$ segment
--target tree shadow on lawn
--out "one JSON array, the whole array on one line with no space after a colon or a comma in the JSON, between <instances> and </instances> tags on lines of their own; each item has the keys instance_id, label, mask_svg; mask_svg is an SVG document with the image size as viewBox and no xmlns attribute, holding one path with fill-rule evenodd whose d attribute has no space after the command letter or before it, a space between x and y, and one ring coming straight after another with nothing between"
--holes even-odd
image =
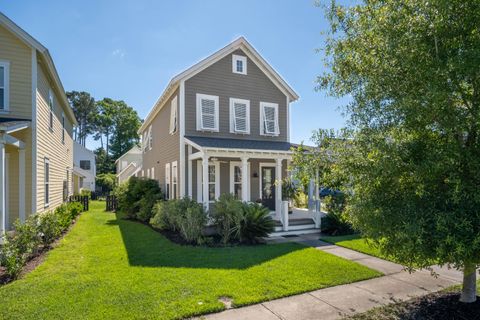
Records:
<instances>
[{"instance_id":1,"label":"tree shadow on lawn","mask_svg":"<svg viewBox=\"0 0 480 320\"><path fill-rule=\"evenodd\" d=\"M116 213L116 220L108 220L107 225L118 225L128 256L129 264L133 266L154 267L171 267L227 269L244 269L267 262L268 261L299 250L303 250L308 247L297 243L289 243L270 245L237 246L227 247L184 246L173 243L162 235L146 225L141 223L124 219L122 214Z\"/></svg>"}]
</instances>

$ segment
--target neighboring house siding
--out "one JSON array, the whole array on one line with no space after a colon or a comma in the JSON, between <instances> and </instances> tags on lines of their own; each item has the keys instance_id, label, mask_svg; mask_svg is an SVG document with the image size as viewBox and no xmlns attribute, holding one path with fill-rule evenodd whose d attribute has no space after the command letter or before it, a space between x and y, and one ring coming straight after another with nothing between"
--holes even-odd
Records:
<instances>
[{"instance_id":1,"label":"neighboring house siding","mask_svg":"<svg viewBox=\"0 0 480 320\"><path fill-rule=\"evenodd\" d=\"M153 139L152 150L146 149L146 151L143 155L143 166L144 176L146 176L147 170L154 168L155 176L154 178L159 181L162 190L165 194L165 165L174 161L177 161L178 165L177 171L180 167L180 149L178 118L177 116L177 131L173 135L169 133L170 123L171 101L179 94L179 90L177 89L164 104L151 123ZM179 99L177 97L177 115L179 114L179 107L178 103ZM148 132L149 125L144 132Z\"/></svg>"},{"instance_id":2,"label":"neighboring house siding","mask_svg":"<svg viewBox=\"0 0 480 320\"><path fill-rule=\"evenodd\" d=\"M247 59L247 75L232 73L232 53L225 57L189 79L185 81L185 136L204 136L242 139L284 141L288 141L287 126L287 98L251 59ZM204 132L196 130L196 93L219 96L219 133ZM250 134L240 134L230 133L230 110L229 102L230 98L250 100ZM278 117L280 135L272 137L260 135L260 102L278 103ZM233 54L247 56L240 50L236 50Z\"/></svg>"},{"instance_id":3,"label":"neighboring house siding","mask_svg":"<svg viewBox=\"0 0 480 320\"><path fill-rule=\"evenodd\" d=\"M73 181L71 173L73 162L73 154L72 123L65 114L66 131L65 136L65 143L62 143L62 112L64 112L58 94L54 89L53 82L47 76L41 64L38 64L37 99L37 163L36 167L37 173L37 212L55 208L63 202L63 181L67 179L67 175L66 170L69 169L69 181ZM45 209L44 166L44 157L49 158L50 164L50 196L49 207ZM49 109L48 101L49 89L52 89L54 100L54 113L53 130L49 129Z\"/></svg>"},{"instance_id":4,"label":"neighboring house siding","mask_svg":"<svg viewBox=\"0 0 480 320\"><path fill-rule=\"evenodd\" d=\"M132 149L123 155L117 160L116 167L116 173L118 174L124 169L131 163L135 163L137 166L142 164L142 154L139 147L137 150L136 146L132 151Z\"/></svg>"},{"instance_id":5,"label":"neighboring house siding","mask_svg":"<svg viewBox=\"0 0 480 320\"><path fill-rule=\"evenodd\" d=\"M9 111L0 113L0 117L12 117L26 119L31 119L32 114L31 65L32 50L6 29L0 26L0 60L9 62L10 66L9 79L10 88L9 103Z\"/></svg>"}]
</instances>

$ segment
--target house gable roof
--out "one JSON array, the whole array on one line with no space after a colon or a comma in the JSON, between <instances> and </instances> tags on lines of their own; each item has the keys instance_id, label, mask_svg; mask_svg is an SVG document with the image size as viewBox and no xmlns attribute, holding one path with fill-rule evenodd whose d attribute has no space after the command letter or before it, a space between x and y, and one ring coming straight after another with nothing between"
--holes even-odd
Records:
<instances>
[{"instance_id":1,"label":"house gable roof","mask_svg":"<svg viewBox=\"0 0 480 320\"><path fill-rule=\"evenodd\" d=\"M75 116L66 96L65 91L62 84L48 49L39 42L11 20L7 16L0 12L0 25L4 26L8 30L16 36L21 40L27 45L38 52L40 56L45 63L47 71L52 78L57 89L60 93L60 99L62 103L64 111L65 111L74 126L78 125Z\"/></svg>"},{"instance_id":2,"label":"house gable roof","mask_svg":"<svg viewBox=\"0 0 480 320\"><path fill-rule=\"evenodd\" d=\"M144 131L161 109L170 96L175 90L181 81L187 80L240 48L266 75L286 96L288 96L291 102L298 100L299 96L288 84L255 49L244 37L240 37L216 52L200 61L174 77L171 80L164 91L148 114L138 132L140 133Z\"/></svg>"}]
</instances>

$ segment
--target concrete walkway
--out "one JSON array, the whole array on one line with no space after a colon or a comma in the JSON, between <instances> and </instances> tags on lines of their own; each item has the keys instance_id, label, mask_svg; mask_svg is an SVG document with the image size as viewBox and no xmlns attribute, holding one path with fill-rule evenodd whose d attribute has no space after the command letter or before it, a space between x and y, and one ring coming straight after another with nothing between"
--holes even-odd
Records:
<instances>
[{"instance_id":1,"label":"concrete walkway","mask_svg":"<svg viewBox=\"0 0 480 320\"><path fill-rule=\"evenodd\" d=\"M329 244L318 240L319 235L306 235L290 239L280 238L271 240L271 242L282 242L293 241L305 244L340 257L353 261L384 273L385 276L368 280L323 289L240 308L232 309L202 317L201 319L222 320L280 320L297 320L320 319L324 320L337 319L357 313L363 312L375 307L441 290L462 281L462 275L459 271L436 267L437 278L432 277L429 271L420 271L410 274L400 265L338 246Z\"/></svg>"}]
</instances>

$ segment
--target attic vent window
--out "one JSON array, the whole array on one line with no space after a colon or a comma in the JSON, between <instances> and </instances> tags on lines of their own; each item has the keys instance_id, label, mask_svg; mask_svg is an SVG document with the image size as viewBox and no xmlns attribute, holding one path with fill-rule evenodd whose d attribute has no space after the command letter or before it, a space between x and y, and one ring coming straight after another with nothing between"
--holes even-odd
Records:
<instances>
[{"instance_id":1,"label":"attic vent window","mask_svg":"<svg viewBox=\"0 0 480 320\"><path fill-rule=\"evenodd\" d=\"M232 56L232 72L234 73L246 75L247 73L247 59L245 56L233 55Z\"/></svg>"}]
</instances>

